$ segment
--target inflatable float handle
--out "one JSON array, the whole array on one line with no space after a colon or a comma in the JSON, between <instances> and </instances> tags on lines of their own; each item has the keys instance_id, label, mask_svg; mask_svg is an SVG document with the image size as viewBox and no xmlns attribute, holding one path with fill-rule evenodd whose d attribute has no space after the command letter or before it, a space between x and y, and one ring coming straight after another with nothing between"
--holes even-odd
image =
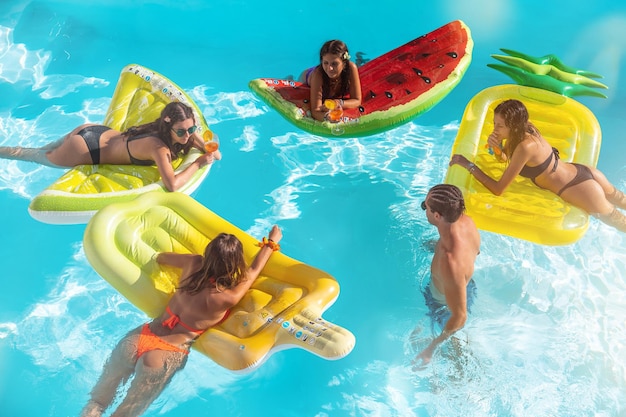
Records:
<instances>
[{"instance_id":1,"label":"inflatable float handle","mask_svg":"<svg viewBox=\"0 0 626 417\"><path fill-rule=\"evenodd\" d=\"M276 346L283 345L297 346L323 358L332 360L341 359L350 353L355 345L355 336L348 330L325 320L310 309L304 309L288 320L273 322L281 327L277 336L276 342Z\"/></svg>"}]
</instances>

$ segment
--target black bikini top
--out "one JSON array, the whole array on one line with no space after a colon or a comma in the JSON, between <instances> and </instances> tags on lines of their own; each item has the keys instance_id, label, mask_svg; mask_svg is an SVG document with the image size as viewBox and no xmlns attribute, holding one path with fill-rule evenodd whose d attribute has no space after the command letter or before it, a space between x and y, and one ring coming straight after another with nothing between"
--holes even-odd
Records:
<instances>
[{"instance_id":1,"label":"black bikini top","mask_svg":"<svg viewBox=\"0 0 626 417\"><path fill-rule=\"evenodd\" d=\"M558 165L559 156L559 152L556 148L552 147L552 152L548 157L542 164L535 166L531 166L525 165L520 172L519 175L530 179L534 181L536 177L540 175L549 167L553 154L555 159L551 172L555 171Z\"/></svg>"},{"instance_id":2,"label":"black bikini top","mask_svg":"<svg viewBox=\"0 0 626 417\"><path fill-rule=\"evenodd\" d=\"M146 166L151 166L156 164L153 160L144 160L138 159L132 156L129 149L129 143L132 141L150 136L152 136L151 132L146 134L141 134L133 137L129 137L127 140L127 150L131 163L135 165Z\"/></svg>"}]
</instances>

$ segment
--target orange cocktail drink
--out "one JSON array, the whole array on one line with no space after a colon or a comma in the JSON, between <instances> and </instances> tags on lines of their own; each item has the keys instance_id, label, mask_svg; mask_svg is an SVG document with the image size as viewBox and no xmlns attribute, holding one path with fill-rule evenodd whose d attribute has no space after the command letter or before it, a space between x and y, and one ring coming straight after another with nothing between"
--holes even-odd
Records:
<instances>
[{"instance_id":1,"label":"orange cocktail drink","mask_svg":"<svg viewBox=\"0 0 626 417\"><path fill-rule=\"evenodd\" d=\"M204 133L203 135L204 143L204 147L207 153L211 153L217 151L219 147L219 143L216 135L214 135L212 131L207 129Z\"/></svg>"},{"instance_id":2,"label":"orange cocktail drink","mask_svg":"<svg viewBox=\"0 0 626 417\"><path fill-rule=\"evenodd\" d=\"M334 122L338 122L340 121L342 116L343 116L343 109L342 111L341 107L336 107L329 112L329 117L330 121Z\"/></svg>"},{"instance_id":3,"label":"orange cocktail drink","mask_svg":"<svg viewBox=\"0 0 626 417\"><path fill-rule=\"evenodd\" d=\"M207 153L211 153L217 151L219 147L219 145L217 142L213 141L209 141L204 144L204 147Z\"/></svg>"}]
</instances>

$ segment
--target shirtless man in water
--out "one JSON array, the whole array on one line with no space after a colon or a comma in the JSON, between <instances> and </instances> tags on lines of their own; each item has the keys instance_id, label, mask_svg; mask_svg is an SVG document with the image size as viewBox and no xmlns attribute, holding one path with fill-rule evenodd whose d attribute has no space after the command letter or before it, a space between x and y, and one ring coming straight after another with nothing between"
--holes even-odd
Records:
<instances>
[{"instance_id":1,"label":"shirtless man in water","mask_svg":"<svg viewBox=\"0 0 626 417\"><path fill-rule=\"evenodd\" d=\"M431 281L429 291L435 305L447 306L450 314L441 334L434 339L414 360L415 365L424 365L429 363L436 348L458 330L462 328L466 322L468 305L468 286L474 284L471 280L474 270L474 263L479 252L480 244L480 236L473 220L464 213L465 207L463 196L461 192L456 186L447 184L440 184L431 188L421 208L426 212L427 220L438 229L440 238L436 245L431 266Z\"/></svg>"}]
</instances>

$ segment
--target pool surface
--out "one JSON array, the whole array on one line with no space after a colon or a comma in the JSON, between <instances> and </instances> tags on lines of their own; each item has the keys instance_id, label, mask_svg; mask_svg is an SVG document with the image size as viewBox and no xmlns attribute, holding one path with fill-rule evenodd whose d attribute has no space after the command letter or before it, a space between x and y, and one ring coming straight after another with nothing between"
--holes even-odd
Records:
<instances>
[{"instance_id":1,"label":"pool surface","mask_svg":"<svg viewBox=\"0 0 626 417\"><path fill-rule=\"evenodd\" d=\"M603 0L597 2L450 0L429 3L401 0L385 5L373 0L315 3L228 1L221 5L199 1L102 2L5 0L0 5L0 146L40 146L63 135L82 122L102 122L122 67L134 62L160 72L183 88L198 103L211 127L219 134L223 156L193 197L227 220L259 238L275 222L285 230L281 246L285 254L330 273L340 282L341 295L323 317L350 329L358 339L353 352L339 361L327 361L297 348L276 353L254 373L232 374L196 352L145 416L221 415L226 416L528 416L626 416L626 236L592 218L586 235L573 245L550 247L485 232L476 268L477 297L465 328L440 349L426 369L414 371L410 361L433 337L421 289L427 284L435 232L419 206L430 186L442 182L465 104L482 89L512 81L488 66L503 47L535 55L556 54L568 64L602 74L608 98L578 97L597 117L604 134L598 167L623 191L626 187L624 132L626 128L626 3ZM4 221L0 246L4 267L0 297L0 416L78 416L109 352L124 333L147 319L92 270L81 247L84 225L57 226L38 223L27 214L28 202L64 171L23 162L0 160L0 212ZM372 58L457 18L470 27L474 42L473 61L459 85L432 110L394 130L364 138L321 138L298 130L253 95L246 86L251 78L295 76L316 62L320 44L335 37L344 40L352 52Z\"/></svg>"}]
</instances>

